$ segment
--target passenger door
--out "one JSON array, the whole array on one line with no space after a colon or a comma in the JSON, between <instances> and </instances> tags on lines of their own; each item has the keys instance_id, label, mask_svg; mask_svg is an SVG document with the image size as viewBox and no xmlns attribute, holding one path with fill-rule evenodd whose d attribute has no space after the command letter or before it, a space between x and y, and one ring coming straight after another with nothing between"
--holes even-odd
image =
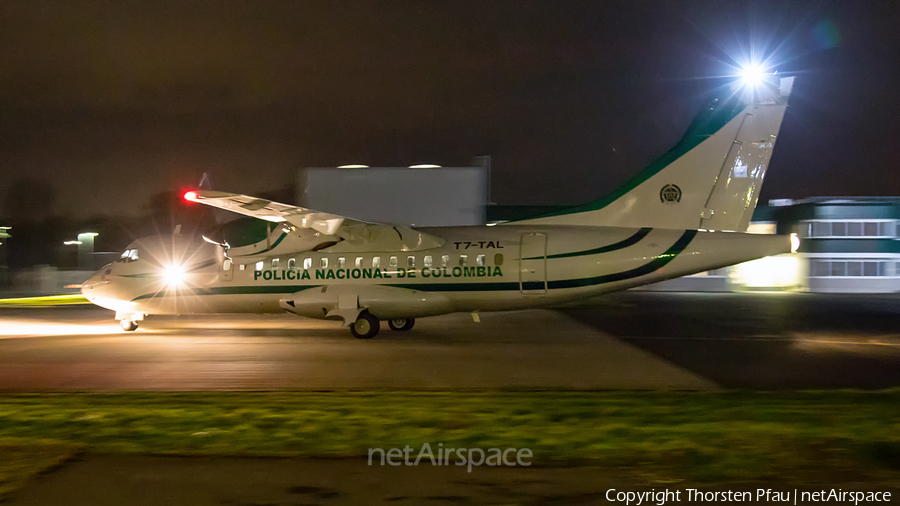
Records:
<instances>
[{"instance_id":1,"label":"passenger door","mask_svg":"<svg viewBox=\"0 0 900 506\"><path fill-rule=\"evenodd\" d=\"M523 295L546 295L547 287L546 268L547 234L539 232L522 233L520 245L520 290Z\"/></svg>"}]
</instances>

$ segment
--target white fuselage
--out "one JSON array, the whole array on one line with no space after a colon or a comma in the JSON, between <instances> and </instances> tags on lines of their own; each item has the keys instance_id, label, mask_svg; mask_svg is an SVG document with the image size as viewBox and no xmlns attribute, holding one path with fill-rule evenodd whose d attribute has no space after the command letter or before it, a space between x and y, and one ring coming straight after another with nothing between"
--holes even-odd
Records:
<instances>
[{"instance_id":1,"label":"white fuselage","mask_svg":"<svg viewBox=\"0 0 900 506\"><path fill-rule=\"evenodd\" d=\"M792 251L789 236L665 229L575 226L525 226L422 228L425 233L445 239L442 246L402 251L358 251L348 240L322 250L226 259L224 249L216 245L155 237L138 240L131 246L138 251L138 260L116 262L102 269L84 284L83 293L90 301L123 314L174 314L246 312L263 313L289 311L308 317L325 318L331 309L347 302L348 297L381 319L416 317L463 311L500 311L544 306L656 282L771 255ZM164 273L177 262L178 280Z\"/></svg>"}]
</instances>

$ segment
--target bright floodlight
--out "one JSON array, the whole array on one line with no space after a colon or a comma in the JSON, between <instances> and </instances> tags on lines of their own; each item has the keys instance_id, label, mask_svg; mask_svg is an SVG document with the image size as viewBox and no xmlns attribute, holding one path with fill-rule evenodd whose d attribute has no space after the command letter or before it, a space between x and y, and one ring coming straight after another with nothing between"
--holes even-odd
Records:
<instances>
[{"instance_id":1,"label":"bright floodlight","mask_svg":"<svg viewBox=\"0 0 900 506\"><path fill-rule=\"evenodd\" d=\"M743 68L742 68L740 73L741 77L745 83L751 86L755 86L761 83L764 75L764 71L760 65L749 65Z\"/></svg>"},{"instance_id":2,"label":"bright floodlight","mask_svg":"<svg viewBox=\"0 0 900 506\"><path fill-rule=\"evenodd\" d=\"M198 195L196 191L187 191L183 196L184 199L188 201L196 202L198 198Z\"/></svg>"},{"instance_id":3,"label":"bright floodlight","mask_svg":"<svg viewBox=\"0 0 900 506\"><path fill-rule=\"evenodd\" d=\"M184 270L182 266L176 265L172 265L164 268L164 277L168 285L178 285L183 283L185 275Z\"/></svg>"}]
</instances>

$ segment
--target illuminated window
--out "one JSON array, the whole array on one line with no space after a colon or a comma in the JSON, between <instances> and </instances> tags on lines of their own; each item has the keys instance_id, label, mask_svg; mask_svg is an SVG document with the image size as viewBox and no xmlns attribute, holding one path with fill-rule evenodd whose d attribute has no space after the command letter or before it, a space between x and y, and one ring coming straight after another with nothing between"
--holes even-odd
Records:
<instances>
[{"instance_id":1,"label":"illuminated window","mask_svg":"<svg viewBox=\"0 0 900 506\"><path fill-rule=\"evenodd\" d=\"M240 271L244 271L246 269L246 265L245 264L241 264L240 263L239 268Z\"/></svg>"},{"instance_id":2,"label":"illuminated window","mask_svg":"<svg viewBox=\"0 0 900 506\"><path fill-rule=\"evenodd\" d=\"M501 254L495 254L494 259L494 264L497 266L501 266L503 263L503 255Z\"/></svg>"},{"instance_id":3,"label":"illuminated window","mask_svg":"<svg viewBox=\"0 0 900 506\"><path fill-rule=\"evenodd\" d=\"M232 264L233 266L231 259L226 259L223 261L223 265L222 267L224 271L230 271L232 268Z\"/></svg>"},{"instance_id":4,"label":"illuminated window","mask_svg":"<svg viewBox=\"0 0 900 506\"><path fill-rule=\"evenodd\" d=\"M375 268L379 268L381 263L380 258L381 257L375 256L372 260L372 267Z\"/></svg>"},{"instance_id":5,"label":"illuminated window","mask_svg":"<svg viewBox=\"0 0 900 506\"><path fill-rule=\"evenodd\" d=\"M430 255L426 255L424 258L424 267L429 268L433 267L433 257Z\"/></svg>"},{"instance_id":6,"label":"illuminated window","mask_svg":"<svg viewBox=\"0 0 900 506\"><path fill-rule=\"evenodd\" d=\"M310 258L304 258L303 261L303 269L306 270L310 269L312 265L312 259Z\"/></svg>"},{"instance_id":7,"label":"illuminated window","mask_svg":"<svg viewBox=\"0 0 900 506\"><path fill-rule=\"evenodd\" d=\"M264 265L263 261L260 261L255 264L255 270L257 271L261 271L264 269Z\"/></svg>"},{"instance_id":8,"label":"illuminated window","mask_svg":"<svg viewBox=\"0 0 900 506\"><path fill-rule=\"evenodd\" d=\"M483 254L478 254L476 258L476 265L479 266L484 266L485 264L485 255Z\"/></svg>"},{"instance_id":9,"label":"illuminated window","mask_svg":"<svg viewBox=\"0 0 900 506\"><path fill-rule=\"evenodd\" d=\"M363 257L356 257L355 262L355 268L362 268L363 266Z\"/></svg>"},{"instance_id":10,"label":"illuminated window","mask_svg":"<svg viewBox=\"0 0 900 506\"><path fill-rule=\"evenodd\" d=\"M407 263L406 261L407 268L414 268L415 266L415 257L413 256L408 256L407 259Z\"/></svg>"},{"instance_id":11,"label":"illuminated window","mask_svg":"<svg viewBox=\"0 0 900 506\"><path fill-rule=\"evenodd\" d=\"M294 270L296 267L296 259L294 258L290 258L288 261L287 265L287 269L290 270Z\"/></svg>"},{"instance_id":12,"label":"illuminated window","mask_svg":"<svg viewBox=\"0 0 900 506\"><path fill-rule=\"evenodd\" d=\"M323 256L320 260L320 268L323 269L324 269L328 267L328 258L324 257Z\"/></svg>"},{"instance_id":13,"label":"illuminated window","mask_svg":"<svg viewBox=\"0 0 900 506\"><path fill-rule=\"evenodd\" d=\"M441 265L442 267L446 267L449 265L450 261L450 255L442 255L441 260Z\"/></svg>"},{"instance_id":14,"label":"illuminated window","mask_svg":"<svg viewBox=\"0 0 900 506\"><path fill-rule=\"evenodd\" d=\"M273 270L277 270L279 267L279 259L276 258L271 260L271 267Z\"/></svg>"},{"instance_id":15,"label":"illuminated window","mask_svg":"<svg viewBox=\"0 0 900 506\"><path fill-rule=\"evenodd\" d=\"M389 259L389 267L394 268L398 267L398 257L396 256L391 256Z\"/></svg>"},{"instance_id":16,"label":"illuminated window","mask_svg":"<svg viewBox=\"0 0 900 506\"><path fill-rule=\"evenodd\" d=\"M467 265L467 255L463 254L459 255L459 266L463 266L463 267Z\"/></svg>"},{"instance_id":17,"label":"illuminated window","mask_svg":"<svg viewBox=\"0 0 900 506\"><path fill-rule=\"evenodd\" d=\"M339 257L337 260L337 266L335 266L339 269L341 269L345 267L345 258L343 257Z\"/></svg>"}]
</instances>

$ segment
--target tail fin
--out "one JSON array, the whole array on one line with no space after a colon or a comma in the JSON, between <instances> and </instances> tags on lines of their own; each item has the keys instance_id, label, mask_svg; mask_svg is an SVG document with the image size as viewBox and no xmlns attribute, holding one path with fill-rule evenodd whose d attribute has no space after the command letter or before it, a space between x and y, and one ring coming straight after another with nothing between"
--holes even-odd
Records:
<instances>
[{"instance_id":1,"label":"tail fin","mask_svg":"<svg viewBox=\"0 0 900 506\"><path fill-rule=\"evenodd\" d=\"M781 78L775 90L765 87L758 90L744 89L728 98L716 98L697 116L680 143L616 191L604 198L579 207L515 222L519 224L589 225L745 231L757 204L759 192L786 109L794 77Z\"/></svg>"}]
</instances>

